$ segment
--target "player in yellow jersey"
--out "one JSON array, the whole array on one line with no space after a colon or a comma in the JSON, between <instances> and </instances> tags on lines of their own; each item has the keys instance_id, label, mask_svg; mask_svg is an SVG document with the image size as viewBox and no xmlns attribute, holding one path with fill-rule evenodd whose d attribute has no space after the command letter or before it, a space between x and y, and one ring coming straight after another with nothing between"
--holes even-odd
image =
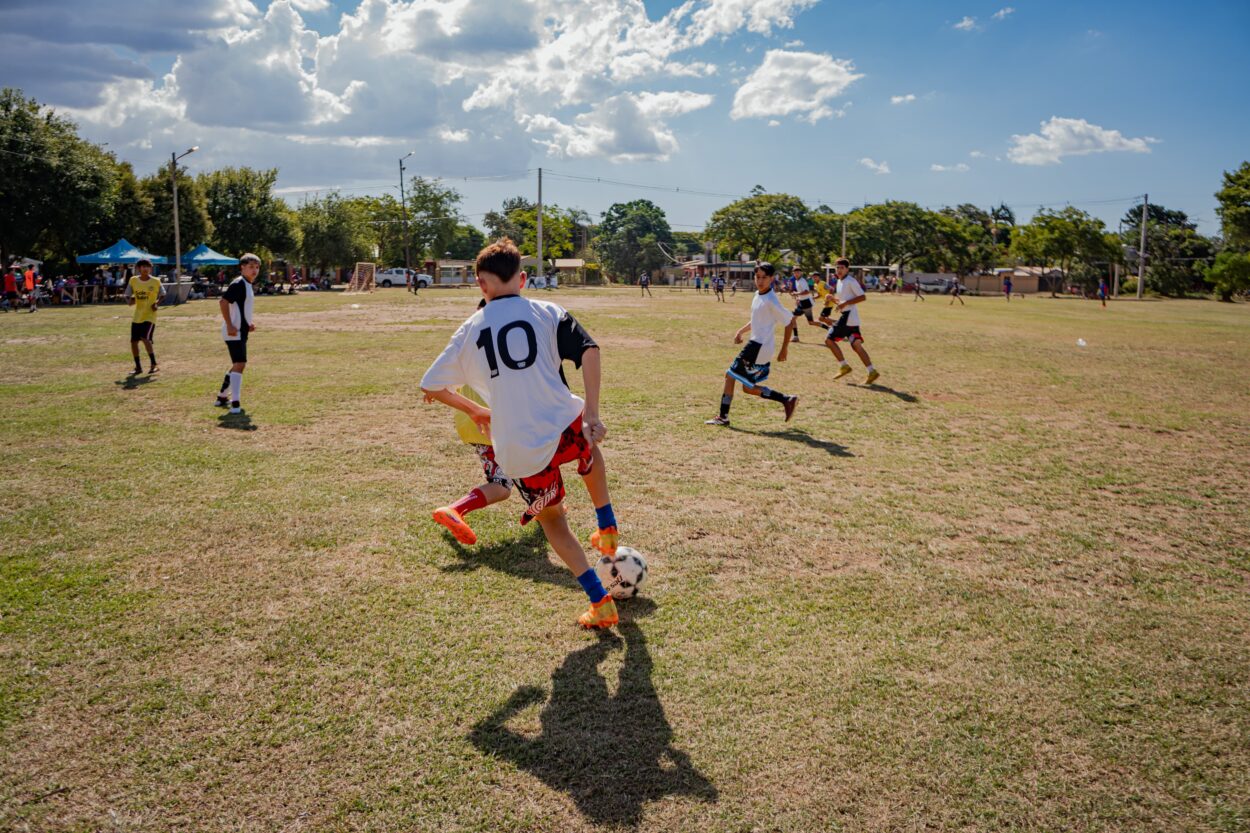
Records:
<instances>
[{"instance_id":1,"label":"player in yellow jersey","mask_svg":"<svg viewBox=\"0 0 1250 833\"><path fill-rule=\"evenodd\" d=\"M130 278L124 294L127 304L135 308L131 328L130 344L134 363L134 375L140 374L142 370L139 351L140 342L144 343L150 362L149 374L157 372L159 368L154 352L154 336L158 305L165 295L165 290L159 279L152 276L152 263L145 257L136 263L139 274Z\"/></svg>"},{"instance_id":2,"label":"player in yellow jersey","mask_svg":"<svg viewBox=\"0 0 1250 833\"><path fill-rule=\"evenodd\" d=\"M813 289L816 294L822 303L822 308L818 318L819 322L827 327L833 325L833 321L830 316L836 303L836 299L832 297L833 290L829 285L826 280L818 279L813 276Z\"/></svg>"}]
</instances>

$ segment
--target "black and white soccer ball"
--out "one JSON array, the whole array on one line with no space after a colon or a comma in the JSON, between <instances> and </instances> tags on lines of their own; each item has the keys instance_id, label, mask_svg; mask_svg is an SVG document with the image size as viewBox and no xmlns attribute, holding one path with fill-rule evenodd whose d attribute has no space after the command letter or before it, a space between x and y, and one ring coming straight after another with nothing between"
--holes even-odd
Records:
<instances>
[{"instance_id":1,"label":"black and white soccer ball","mask_svg":"<svg viewBox=\"0 0 1250 833\"><path fill-rule=\"evenodd\" d=\"M618 546L615 557L609 556L601 557L595 565L596 572L606 590L614 599L621 600L635 597L648 577L648 566L641 553L629 546Z\"/></svg>"}]
</instances>

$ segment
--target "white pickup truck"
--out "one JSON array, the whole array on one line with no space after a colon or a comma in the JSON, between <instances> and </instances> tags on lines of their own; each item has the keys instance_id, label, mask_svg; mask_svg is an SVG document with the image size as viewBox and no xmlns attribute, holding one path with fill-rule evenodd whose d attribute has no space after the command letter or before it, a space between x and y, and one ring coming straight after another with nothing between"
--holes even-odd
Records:
<instances>
[{"instance_id":1,"label":"white pickup truck","mask_svg":"<svg viewBox=\"0 0 1250 833\"><path fill-rule=\"evenodd\" d=\"M413 276L413 280L418 289L426 288L433 283L433 279L430 275L415 272L415 270L406 270L402 267L396 267L376 272L375 277L375 285L387 288L395 286L404 287L408 285L405 273L408 272Z\"/></svg>"}]
</instances>

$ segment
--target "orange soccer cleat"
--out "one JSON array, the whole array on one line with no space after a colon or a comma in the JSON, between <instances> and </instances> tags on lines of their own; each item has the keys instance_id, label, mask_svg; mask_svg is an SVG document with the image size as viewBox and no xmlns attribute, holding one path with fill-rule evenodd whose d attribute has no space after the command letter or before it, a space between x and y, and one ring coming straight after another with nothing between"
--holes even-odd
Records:
<instances>
[{"instance_id":1,"label":"orange soccer cleat","mask_svg":"<svg viewBox=\"0 0 1250 833\"><path fill-rule=\"evenodd\" d=\"M463 518L455 509L446 506L435 509L433 513L433 519L438 523L447 528L460 543L466 545L474 545L477 541L476 535Z\"/></svg>"},{"instance_id":2,"label":"orange soccer cleat","mask_svg":"<svg viewBox=\"0 0 1250 833\"><path fill-rule=\"evenodd\" d=\"M616 526L612 526L595 531L591 534L590 541L591 547L597 550L604 555L614 556L619 542L619 534Z\"/></svg>"},{"instance_id":3,"label":"orange soccer cleat","mask_svg":"<svg viewBox=\"0 0 1250 833\"><path fill-rule=\"evenodd\" d=\"M582 628L591 629L605 629L617 625L619 621L619 616L613 597L606 594L599 602L591 604L589 609L578 618L578 623Z\"/></svg>"}]
</instances>

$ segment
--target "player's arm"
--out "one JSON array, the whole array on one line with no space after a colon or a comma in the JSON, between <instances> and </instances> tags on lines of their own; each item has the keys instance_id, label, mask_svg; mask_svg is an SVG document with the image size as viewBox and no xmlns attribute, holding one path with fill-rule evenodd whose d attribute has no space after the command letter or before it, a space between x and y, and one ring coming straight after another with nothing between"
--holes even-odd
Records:
<instances>
[{"instance_id":1,"label":"player's arm","mask_svg":"<svg viewBox=\"0 0 1250 833\"><path fill-rule=\"evenodd\" d=\"M835 304L836 309L840 312L846 308L864 301L867 296L863 294L861 294L849 300Z\"/></svg>"},{"instance_id":2,"label":"player's arm","mask_svg":"<svg viewBox=\"0 0 1250 833\"><path fill-rule=\"evenodd\" d=\"M136 302L133 293L131 285L127 282L124 293L124 298L128 306L134 306Z\"/></svg>"},{"instance_id":3,"label":"player's arm","mask_svg":"<svg viewBox=\"0 0 1250 833\"><path fill-rule=\"evenodd\" d=\"M421 389L427 400L433 399L465 413L471 418L480 431L489 438L490 434L491 414L490 410L449 388L437 389Z\"/></svg>"},{"instance_id":4,"label":"player's arm","mask_svg":"<svg viewBox=\"0 0 1250 833\"><path fill-rule=\"evenodd\" d=\"M559 359L571 361L582 370L585 395L585 403L582 418L584 435L589 442L598 443L606 437L607 430L599 415L599 408L601 381L601 355L598 345L584 328L566 311L561 317L557 326L557 346Z\"/></svg>"},{"instance_id":5,"label":"player's arm","mask_svg":"<svg viewBox=\"0 0 1250 833\"><path fill-rule=\"evenodd\" d=\"M751 323L749 321L735 333L734 344L741 343L745 334L751 330Z\"/></svg>"},{"instance_id":6,"label":"player's arm","mask_svg":"<svg viewBox=\"0 0 1250 833\"><path fill-rule=\"evenodd\" d=\"M795 326L796 319L792 317L786 325L783 335L782 343L777 356L777 362L785 362L788 356L788 348Z\"/></svg>"},{"instance_id":7,"label":"player's arm","mask_svg":"<svg viewBox=\"0 0 1250 833\"><path fill-rule=\"evenodd\" d=\"M227 329L227 334L231 336L238 336L238 331L231 321L230 310L230 301L223 295L219 300L219 306L222 317L225 322Z\"/></svg>"}]
</instances>

